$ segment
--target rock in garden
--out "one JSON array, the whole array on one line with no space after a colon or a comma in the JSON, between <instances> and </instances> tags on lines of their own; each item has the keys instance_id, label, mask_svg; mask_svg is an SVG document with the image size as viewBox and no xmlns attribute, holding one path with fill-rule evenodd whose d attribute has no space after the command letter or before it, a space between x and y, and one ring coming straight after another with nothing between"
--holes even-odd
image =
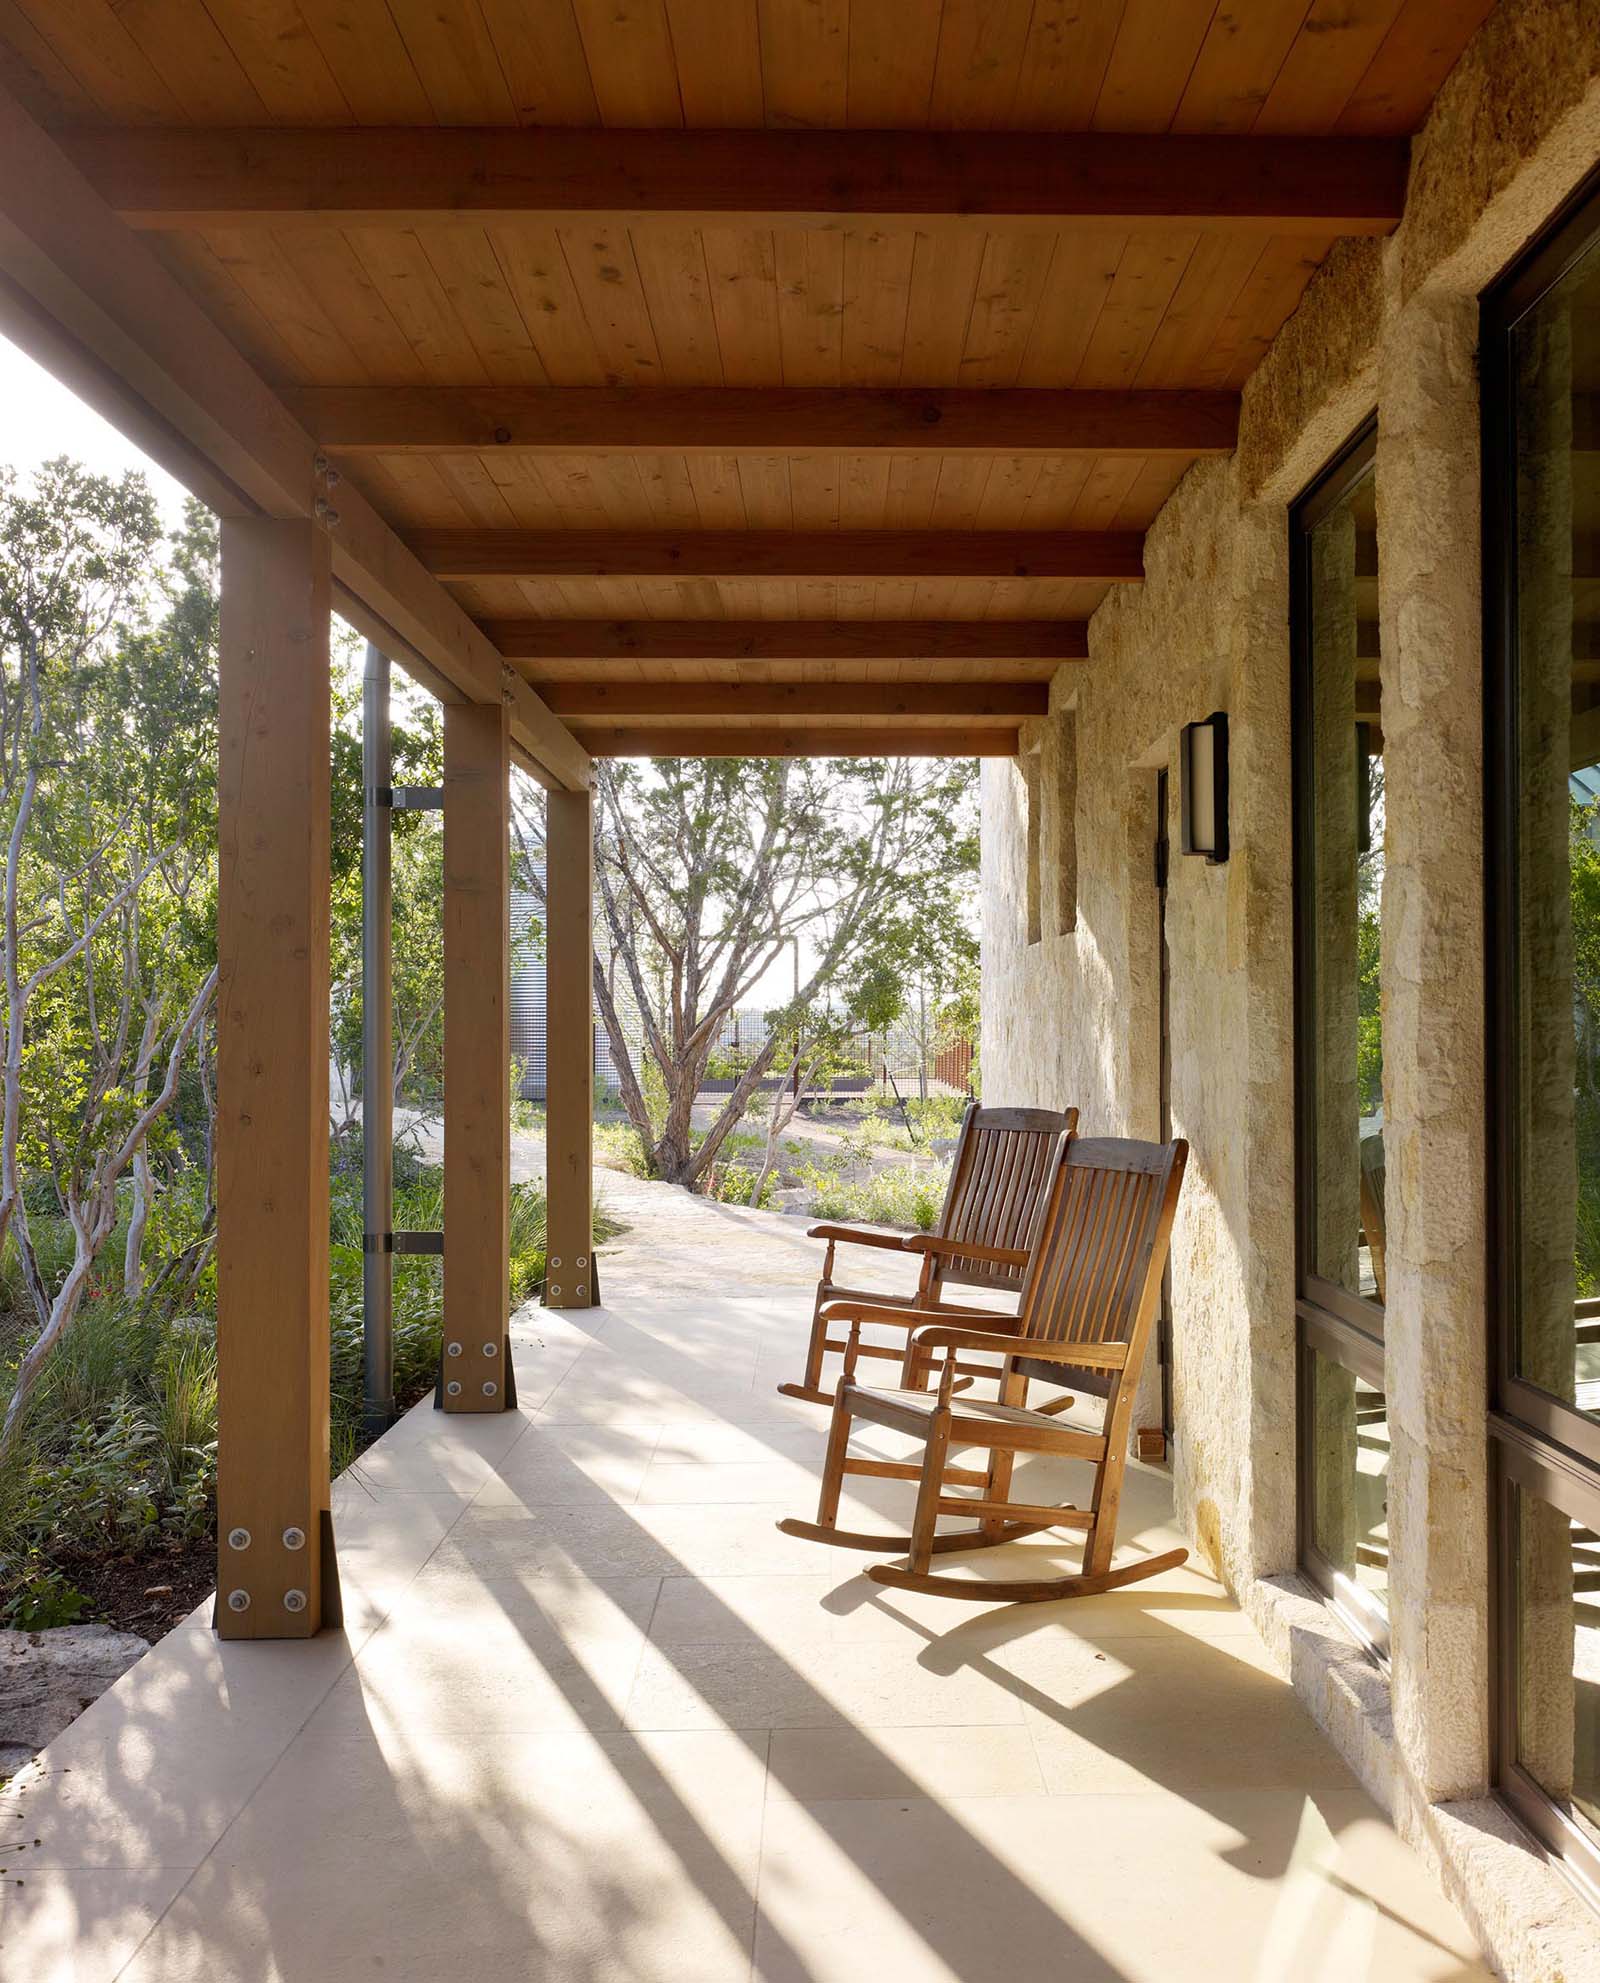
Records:
<instances>
[{"instance_id":1,"label":"rock in garden","mask_svg":"<svg viewBox=\"0 0 1600 1983\"><path fill-rule=\"evenodd\" d=\"M0 1774L8 1774L26 1762L122 1675L148 1648L145 1639L100 1624L79 1624L42 1631L0 1630Z\"/></svg>"}]
</instances>

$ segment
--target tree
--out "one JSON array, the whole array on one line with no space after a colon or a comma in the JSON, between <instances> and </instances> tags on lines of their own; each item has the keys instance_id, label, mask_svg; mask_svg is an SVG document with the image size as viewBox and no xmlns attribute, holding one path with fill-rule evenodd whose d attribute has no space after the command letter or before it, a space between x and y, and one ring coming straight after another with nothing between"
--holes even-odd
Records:
<instances>
[{"instance_id":1,"label":"tree","mask_svg":"<svg viewBox=\"0 0 1600 1983\"><path fill-rule=\"evenodd\" d=\"M623 1104L658 1176L695 1188L705 1179L724 1141L782 1055L796 1052L803 1018L825 1002L849 1009L869 982L893 981L972 952L971 903L977 868L976 774L971 760L718 758L595 763L597 925L594 991L621 1083ZM810 958L791 1004L779 1013L702 1140L693 1135L692 1108L721 1029L791 943ZM525 805L519 810L527 878L540 902L538 817Z\"/></svg>"},{"instance_id":2,"label":"tree","mask_svg":"<svg viewBox=\"0 0 1600 1983\"><path fill-rule=\"evenodd\" d=\"M132 1170L136 1205L149 1209L151 1141L175 1102L186 1057L205 1024L215 987L215 740L214 625L204 605L213 544L202 512L191 509L164 592L168 612L152 631L130 633L129 619L149 616L161 530L142 475L112 481L60 460L41 469L30 492L0 473L0 973L3 977L3 1061L0 1065L0 1241L13 1240L39 1328L21 1363L0 1436L0 1454L10 1446L43 1363L76 1316L96 1264L117 1223L119 1186ZM29 1173L48 1178L71 1235L72 1257L53 1286L40 1261L23 1183ZM123 1275L139 1282L138 1238L132 1232Z\"/></svg>"}]
</instances>

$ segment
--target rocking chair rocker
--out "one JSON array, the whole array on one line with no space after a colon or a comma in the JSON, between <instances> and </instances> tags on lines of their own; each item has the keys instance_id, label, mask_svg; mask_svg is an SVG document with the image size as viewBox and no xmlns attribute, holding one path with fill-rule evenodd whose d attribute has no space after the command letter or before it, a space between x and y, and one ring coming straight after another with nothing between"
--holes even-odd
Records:
<instances>
[{"instance_id":1,"label":"rocking chair rocker","mask_svg":"<svg viewBox=\"0 0 1600 1983\"><path fill-rule=\"evenodd\" d=\"M1186 1561L1183 1547L1113 1569L1112 1561L1131 1410L1164 1268L1187 1152L1183 1140L1161 1145L1130 1140L1073 1138L1058 1159L1039 1236L1029 1263L1019 1314L1004 1333L968 1327L930 1310L908 1311L907 1374L942 1353L937 1389L877 1390L854 1381L860 1323L852 1326L830 1432L816 1523L787 1519L777 1525L789 1534L865 1550L906 1552L905 1566L871 1566L866 1575L879 1584L982 1602L1034 1602L1097 1593L1139 1581ZM1081 1573L1037 1580L981 1581L931 1573L932 1555L987 1548L1055 1528L1084 1532ZM840 1529L837 1514L845 1474L912 1479L919 1483L910 1535L887 1536ZM1030 1503L1011 1499L1011 1478L1017 1454L1062 1455L1090 1462L1095 1476L1088 1508ZM1030 1380L1061 1382L1074 1366L1109 1378L1104 1424L1099 1434L1064 1425L1054 1416L1071 1398L1032 1410L1025 1403ZM849 1458L849 1438L857 1418L909 1434L925 1444L921 1464ZM959 1352L993 1352L1003 1358L999 1401L954 1400ZM985 1470L948 1466L949 1451L975 1447L989 1451ZM974 1515L976 1525L939 1535L940 1515ZM979 1488L971 1498L945 1492L951 1486Z\"/></svg>"},{"instance_id":2,"label":"rocking chair rocker","mask_svg":"<svg viewBox=\"0 0 1600 1983\"><path fill-rule=\"evenodd\" d=\"M1019 1293L1036 1227L1063 1138L1074 1130L1078 1112L972 1106L964 1116L952 1160L950 1180L939 1219L930 1234L905 1234L876 1228L827 1223L809 1227L807 1236L827 1241L823 1271L818 1283L803 1380L778 1385L779 1393L829 1406L835 1394L823 1386L824 1357L845 1352L846 1340L831 1333L835 1324L850 1324L857 1356L905 1361L905 1346L861 1341L860 1324L909 1329L934 1312L993 1329L1015 1330L1018 1318L1009 1311L967 1307L943 1300L945 1286L952 1283L1006 1293ZM842 1285L834 1280L836 1250L842 1243L921 1257L916 1289L906 1294L874 1292ZM966 1389L973 1376L993 1374L988 1365L963 1365L956 1389ZM919 1357L906 1382L925 1381L932 1359Z\"/></svg>"}]
</instances>

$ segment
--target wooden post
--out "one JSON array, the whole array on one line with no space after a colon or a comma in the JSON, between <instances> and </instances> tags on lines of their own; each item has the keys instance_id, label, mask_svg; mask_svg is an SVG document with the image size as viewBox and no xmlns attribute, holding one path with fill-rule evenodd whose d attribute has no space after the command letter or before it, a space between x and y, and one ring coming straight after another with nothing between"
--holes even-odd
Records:
<instances>
[{"instance_id":1,"label":"wooden post","mask_svg":"<svg viewBox=\"0 0 1600 1983\"><path fill-rule=\"evenodd\" d=\"M440 1403L447 1412L499 1412L515 1402L509 1380L510 1112L509 981L509 840L510 716L504 704L453 704L445 707L444 892L444 1349Z\"/></svg>"},{"instance_id":2,"label":"wooden post","mask_svg":"<svg viewBox=\"0 0 1600 1983\"><path fill-rule=\"evenodd\" d=\"M329 1125L330 556L327 536L312 522L248 519L221 524L217 1161L218 1183L219 1525L218 1631L226 1638L307 1637L338 1618L329 1515Z\"/></svg>"},{"instance_id":3,"label":"wooden post","mask_svg":"<svg viewBox=\"0 0 1600 1983\"><path fill-rule=\"evenodd\" d=\"M547 1267L543 1302L554 1309L594 1306L599 1296L592 1247L592 1131L594 1076L592 904L592 803L589 791L552 792L548 795L546 896L547 1102Z\"/></svg>"}]
</instances>

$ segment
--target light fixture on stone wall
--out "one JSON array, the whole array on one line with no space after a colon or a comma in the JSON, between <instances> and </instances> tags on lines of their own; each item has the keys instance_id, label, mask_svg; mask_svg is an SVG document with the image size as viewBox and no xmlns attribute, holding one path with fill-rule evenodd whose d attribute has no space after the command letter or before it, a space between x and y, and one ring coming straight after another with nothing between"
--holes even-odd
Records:
<instances>
[{"instance_id":1,"label":"light fixture on stone wall","mask_svg":"<svg viewBox=\"0 0 1600 1983\"><path fill-rule=\"evenodd\" d=\"M1215 712L1204 720L1184 726L1180 733L1180 845L1182 853L1203 855L1210 864L1224 863L1229 857L1228 722L1226 712Z\"/></svg>"}]
</instances>

